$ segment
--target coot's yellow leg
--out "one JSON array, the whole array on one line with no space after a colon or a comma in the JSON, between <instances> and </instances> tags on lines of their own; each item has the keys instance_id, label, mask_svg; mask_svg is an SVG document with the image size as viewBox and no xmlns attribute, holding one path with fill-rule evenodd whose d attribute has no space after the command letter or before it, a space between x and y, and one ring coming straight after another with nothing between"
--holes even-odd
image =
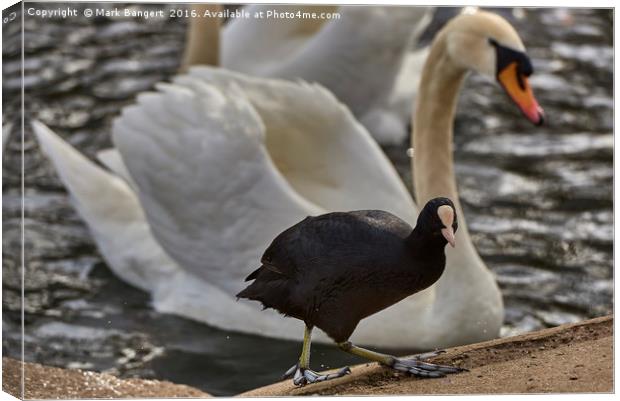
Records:
<instances>
[{"instance_id":1,"label":"coot's yellow leg","mask_svg":"<svg viewBox=\"0 0 620 401\"><path fill-rule=\"evenodd\" d=\"M298 363L292 367L284 374L284 378L288 378L293 377L293 383L299 386L303 386L310 383L318 382L340 377L350 373L350 369L347 367L341 368L338 372L325 375L316 372L309 369L310 357L311 340L312 326L306 325L304 335L302 350Z\"/></svg>"},{"instance_id":2,"label":"coot's yellow leg","mask_svg":"<svg viewBox=\"0 0 620 401\"><path fill-rule=\"evenodd\" d=\"M304 332L304 338L303 342L302 351L299 361L299 366L302 368L309 368L310 356L311 341L312 327L306 325Z\"/></svg>"},{"instance_id":3,"label":"coot's yellow leg","mask_svg":"<svg viewBox=\"0 0 620 401\"><path fill-rule=\"evenodd\" d=\"M432 364L421 361L419 358L407 359L400 359L390 355L380 353L362 348L355 345L348 341L338 343L339 348L351 354L370 360L375 361L393 368L393 369L409 373L416 376L423 377L442 377L450 373L456 373L467 370L462 368Z\"/></svg>"}]
</instances>

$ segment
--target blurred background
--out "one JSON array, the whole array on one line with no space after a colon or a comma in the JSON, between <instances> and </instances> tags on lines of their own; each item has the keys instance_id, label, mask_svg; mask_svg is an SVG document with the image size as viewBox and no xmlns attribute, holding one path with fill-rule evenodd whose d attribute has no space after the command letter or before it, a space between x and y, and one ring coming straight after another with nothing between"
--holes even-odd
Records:
<instances>
[{"instance_id":1,"label":"blurred background","mask_svg":"<svg viewBox=\"0 0 620 401\"><path fill-rule=\"evenodd\" d=\"M24 74L26 127L22 160L21 123L21 13L16 7L16 23L3 23L3 249L3 355L21 357L21 173L24 165L25 293L25 360L56 366L103 371L123 377L158 378L191 385L216 395L229 395L276 381L299 356L300 343L269 339L218 330L199 323L154 311L149 303L149 295L118 280L102 260L84 223L69 204L66 190L47 159L43 157L28 125L31 118L39 119L92 159L97 151L111 146L110 127L121 108L134 102L134 96L177 73L185 42L186 19L98 18L51 19L25 18ZM523 39L536 71L530 82L547 116L547 125L533 128L510 102L491 100L505 96L497 85L475 75L468 77L458 106L455 129L455 154L459 191L474 243L483 259L493 271L502 290L506 309L502 336L507 336L611 313L613 307L612 254L613 228L613 94L613 10L540 8L536 9L493 9L509 19ZM317 370L361 362L329 346L315 345L312 364ZM407 185L411 185L408 138L403 144L383 147ZM425 38L429 39L459 8L439 8ZM107 3L96 7L165 10L186 6ZM37 8L58 8L57 4L37 4ZM71 4L80 11L86 5Z\"/></svg>"}]
</instances>

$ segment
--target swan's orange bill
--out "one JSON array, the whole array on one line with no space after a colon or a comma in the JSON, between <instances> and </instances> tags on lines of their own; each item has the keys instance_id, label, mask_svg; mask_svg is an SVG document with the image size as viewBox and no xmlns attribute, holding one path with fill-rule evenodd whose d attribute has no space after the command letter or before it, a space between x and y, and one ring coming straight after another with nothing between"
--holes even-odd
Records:
<instances>
[{"instance_id":1,"label":"swan's orange bill","mask_svg":"<svg viewBox=\"0 0 620 401\"><path fill-rule=\"evenodd\" d=\"M441 232L444 237L453 248L455 247L455 235L452 226L449 227L441 229Z\"/></svg>"},{"instance_id":2,"label":"swan's orange bill","mask_svg":"<svg viewBox=\"0 0 620 401\"><path fill-rule=\"evenodd\" d=\"M513 62L504 68L498 75L498 80L509 96L517 105L526 117L533 123L541 126L544 121L544 114L543 110L539 105L533 93L526 76L519 73L517 63Z\"/></svg>"}]
</instances>

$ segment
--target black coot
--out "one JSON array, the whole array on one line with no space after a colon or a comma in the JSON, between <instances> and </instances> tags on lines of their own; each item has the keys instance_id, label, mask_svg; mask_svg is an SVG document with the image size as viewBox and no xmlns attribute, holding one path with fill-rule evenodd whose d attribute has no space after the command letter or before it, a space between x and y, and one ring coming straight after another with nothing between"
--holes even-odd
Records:
<instances>
[{"instance_id":1,"label":"black coot","mask_svg":"<svg viewBox=\"0 0 620 401\"><path fill-rule=\"evenodd\" d=\"M317 326L325 332L345 351L421 377L440 377L448 373L460 372L460 368L429 364L417 359L406 360L360 348L347 341L360 320L390 306L411 295L429 287L439 279L444 270L446 261L444 248L448 242L454 247L454 233L457 229L456 213L452 200L445 198L435 198L428 202L421 211L415 228L388 212L377 210L330 213L315 217L308 217L277 236L261 258L262 265L245 279L255 281L236 296L261 302L265 308L273 308L285 315L303 320L306 325L303 347L299 362L287 372L286 376L293 376L296 386L342 376L350 371L348 366L333 374L323 376L309 369L310 343L312 327Z\"/></svg>"}]
</instances>

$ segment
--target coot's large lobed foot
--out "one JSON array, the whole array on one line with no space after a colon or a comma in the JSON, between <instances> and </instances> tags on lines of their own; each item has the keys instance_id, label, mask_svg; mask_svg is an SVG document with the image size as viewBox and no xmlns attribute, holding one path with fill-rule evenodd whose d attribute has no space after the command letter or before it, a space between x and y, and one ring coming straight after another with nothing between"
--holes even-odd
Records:
<instances>
[{"instance_id":1,"label":"coot's large lobed foot","mask_svg":"<svg viewBox=\"0 0 620 401\"><path fill-rule=\"evenodd\" d=\"M349 367L342 368L335 373L325 374L321 374L314 371L306 368L301 368L298 363L292 367L284 374L283 378L293 378L293 383L297 386L303 386L307 384L324 381L341 377L351 373L351 371Z\"/></svg>"},{"instance_id":2,"label":"coot's large lobed foot","mask_svg":"<svg viewBox=\"0 0 620 401\"><path fill-rule=\"evenodd\" d=\"M458 367L439 365L424 362L417 358L411 359L399 359L395 358L392 364L390 365L393 369L411 374L418 377L429 378L434 378L443 377L447 374L457 373L467 371L467 369Z\"/></svg>"}]
</instances>

